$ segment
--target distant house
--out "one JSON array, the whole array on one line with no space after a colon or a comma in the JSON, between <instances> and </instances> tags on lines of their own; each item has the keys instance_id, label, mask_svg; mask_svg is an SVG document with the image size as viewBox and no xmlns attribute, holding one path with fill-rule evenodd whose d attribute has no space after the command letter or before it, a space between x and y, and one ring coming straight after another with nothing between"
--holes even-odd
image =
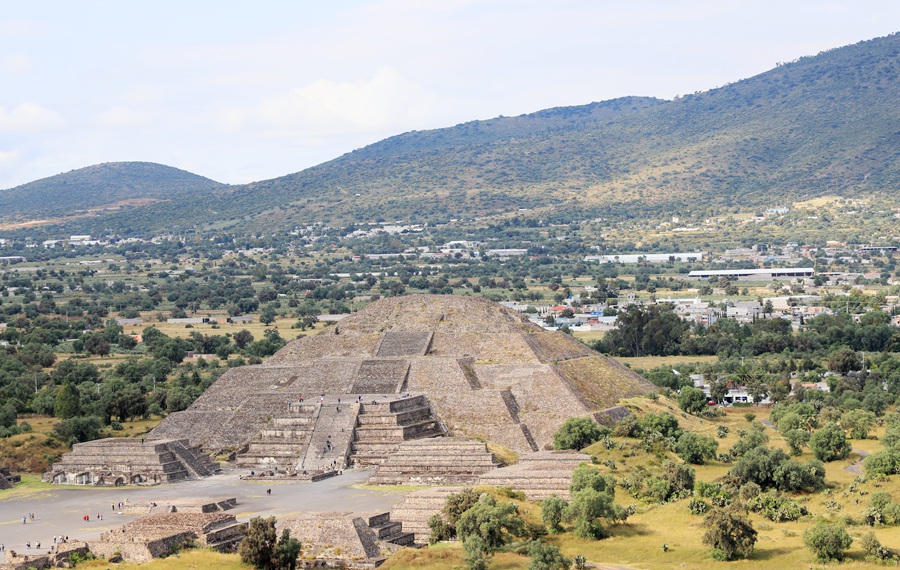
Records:
<instances>
[{"instance_id":1,"label":"distant house","mask_svg":"<svg viewBox=\"0 0 900 570\"><path fill-rule=\"evenodd\" d=\"M504 249L490 249L485 251L485 255L490 256L503 258L506 257L510 257L523 256L527 254L528 249L510 248Z\"/></svg>"}]
</instances>

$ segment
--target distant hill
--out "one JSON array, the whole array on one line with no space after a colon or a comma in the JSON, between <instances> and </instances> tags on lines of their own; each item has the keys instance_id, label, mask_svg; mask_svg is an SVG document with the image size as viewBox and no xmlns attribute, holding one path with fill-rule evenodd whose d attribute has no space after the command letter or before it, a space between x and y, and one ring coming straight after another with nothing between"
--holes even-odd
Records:
<instances>
[{"instance_id":1,"label":"distant hill","mask_svg":"<svg viewBox=\"0 0 900 570\"><path fill-rule=\"evenodd\" d=\"M187 198L205 193L226 186L220 183L180 169L148 162L115 162L86 167L35 181L7 190L0 190L0 210L6 218L39 218L69 215L94 209L128 207L137 207L151 203Z\"/></svg>"},{"instance_id":2,"label":"distant hill","mask_svg":"<svg viewBox=\"0 0 900 570\"><path fill-rule=\"evenodd\" d=\"M540 218L569 218L709 214L787 204L821 195L895 196L900 183L900 33L801 58L751 78L705 92L686 95L672 101L635 97L461 124L454 127L400 134L298 173L246 185L222 187L211 181L202 190L214 192L215 200L196 200L194 186L181 195L169 190L171 200L104 216L104 228L137 231L203 225L252 229L284 227L316 221L435 220L481 216L526 208Z\"/></svg>"},{"instance_id":3,"label":"distant hill","mask_svg":"<svg viewBox=\"0 0 900 570\"><path fill-rule=\"evenodd\" d=\"M900 35L896 34L799 59L754 77L706 92L688 95L672 101L630 98L459 125L451 128L403 134L366 147L300 173L228 190L231 198L245 204L292 205L299 217L404 219L436 217L464 217L511 209L550 207L562 212L612 210L636 215L710 208L719 210L781 204L824 194L861 195L896 191L900 182Z\"/></svg>"}]
</instances>

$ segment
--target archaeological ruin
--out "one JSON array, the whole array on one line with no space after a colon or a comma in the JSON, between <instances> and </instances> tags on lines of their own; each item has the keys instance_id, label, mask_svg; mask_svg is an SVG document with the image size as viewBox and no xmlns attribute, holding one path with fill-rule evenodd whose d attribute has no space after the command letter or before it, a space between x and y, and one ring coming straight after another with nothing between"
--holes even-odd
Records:
<instances>
[{"instance_id":1,"label":"archaeological ruin","mask_svg":"<svg viewBox=\"0 0 900 570\"><path fill-rule=\"evenodd\" d=\"M315 336L303 337L290 343L263 364L229 369L186 410L168 415L138 446L132 438L79 444L44 477L56 483L103 484L169 482L210 473L211 464L199 456L228 454L237 465L264 474L310 478L316 473L353 466L378 466L372 481L471 482L498 467L486 448L466 447L466 442L487 442L520 456L552 448L552 435L569 416L589 417L616 404L619 399L649 392L654 387L631 370L595 352L566 334L542 330L511 309L484 299L458 296L417 295L380 300ZM441 460L455 454L457 462Z\"/></svg>"}]
</instances>

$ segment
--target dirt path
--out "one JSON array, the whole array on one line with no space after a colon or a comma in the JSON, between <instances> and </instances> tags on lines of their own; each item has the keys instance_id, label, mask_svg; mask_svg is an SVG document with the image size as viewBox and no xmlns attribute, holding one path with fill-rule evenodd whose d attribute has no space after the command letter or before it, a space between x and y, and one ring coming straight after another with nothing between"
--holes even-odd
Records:
<instances>
[{"instance_id":1,"label":"dirt path","mask_svg":"<svg viewBox=\"0 0 900 570\"><path fill-rule=\"evenodd\" d=\"M848 472L856 474L861 474L861 467L864 460L870 453L866 451L861 449L853 448L852 451L856 453L860 456L860 459L856 462L844 468Z\"/></svg>"}]
</instances>

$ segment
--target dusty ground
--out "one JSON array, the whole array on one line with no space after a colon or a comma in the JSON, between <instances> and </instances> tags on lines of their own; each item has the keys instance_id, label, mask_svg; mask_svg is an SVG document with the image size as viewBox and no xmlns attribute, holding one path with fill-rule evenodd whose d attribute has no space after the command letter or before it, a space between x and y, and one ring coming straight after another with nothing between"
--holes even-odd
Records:
<instances>
[{"instance_id":1,"label":"dusty ground","mask_svg":"<svg viewBox=\"0 0 900 570\"><path fill-rule=\"evenodd\" d=\"M101 533L135 519L140 515L119 515L111 506L121 501L138 502L155 502L161 506L172 500L183 504L188 497L215 498L237 498L237 507L229 512L244 522L253 517L274 515L281 518L300 512L352 511L363 512L384 512L402 500L405 494L396 492L353 488L352 484L364 482L370 473L364 470L346 470L343 475L315 483L244 482L238 478L245 470L225 469L221 474L205 479L152 487L102 488L54 488L38 491L25 497L4 499L0 492L0 544L18 552L30 552L25 547L26 540L32 543L31 553L36 554L35 543L40 541L43 552L48 549L54 536L68 536L72 540L97 539ZM35 513L35 520L22 525L22 517L29 513ZM89 523L82 520L85 515L91 516ZM272 491L271 497L265 493L270 487ZM97 520L97 513L102 514L103 520ZM5 559L0 552L0 563Z\"/></svg>"}]
</instances>

